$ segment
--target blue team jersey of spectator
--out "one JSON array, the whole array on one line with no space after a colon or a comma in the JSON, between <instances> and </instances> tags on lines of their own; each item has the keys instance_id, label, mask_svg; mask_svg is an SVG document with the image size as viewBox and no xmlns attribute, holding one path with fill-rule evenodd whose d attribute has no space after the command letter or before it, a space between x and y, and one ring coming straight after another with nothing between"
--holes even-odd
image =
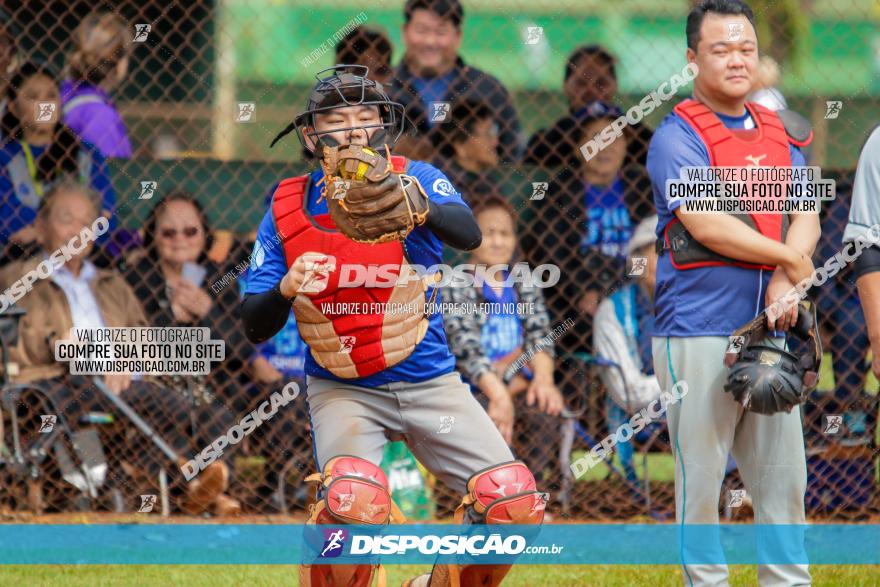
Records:
<instances>
[{"instance_id":1,"label":"blue team jersey of spectator","mask_svg":"<svg viewBox=\"0 0 880 587\"><path fill-rule=\"evenodd\" d=\"M414 76L412 79L412 85L416 90L421 99L427 114L427 123L429 127L433 127L435 123L432 119L433 114L431 104L435 102L442 102L447 95L449 87L453 79L453 71L443 76L432 78L423 78ZM447 119L442 123L453 123L448 118L451 112L446 113Z\"/></svg>"},{"instance_id":2,"label":"blue team jersey of spectator","mask_svg":"<svg viewBox=\"0 0 880 587\"><path fill-rule=\"evenodd\" d=\"M12 234L34 222L42 195L38 191L34 180L29 171L24 148L20 141L9 141L0 151L0 244L8 243ZM104 157L88 143L82 143L78 159L79 167L79 179L98 193L101 198L101 209L111 214L111 229L116 227L115 211L116 207L115 193L112 186ZM32 158L35 162L48 147L29 145ZM109 232L98 239L102 242L108 237ZM42 185L42 193L46 192L50 186Z\"/></svg>"},{"instance_id":3,"label":"blue team jersey of spectator","mask_svg":"<svg viewBox=\"0 0 880 587\"><path fill-rule=\"evenodd\" d=\"M759 269L750 269L733 266L705 267L681 271L673 268L667 253L659 258L656 272L655 305L656 318L654 335L675 337L726 336L764 310L766 289L772 272ZM657 230L658 238L662 238L665 227L674 217L674 211L681 203L681 199L669 203L666 197L666 180L679 178L683 166L709 166L710 160L707 149L697 133L674 112L666 117L657 129L649 146L647 165L659 219ZM739 117L716 114L726 127L735 129L754 128L755 124L747 113ZM790 145L792 164L796 166L806 165L800 149Z\"/></svg>"},{"instance_id":4,"label":"blue team jersey of spectator","mask_svg":"<svg viewBox=\"0 0 880 587\"><path fill-rule=\"evenodd\" d=\"M587 215L587 230L581 245L583 252L590 248L598 249L602 253L612 257L625 258L627 254L627 245L632 235L632 222L626 205L622 178L618 176L610 186L601 187L590 185L586 186L584 198Z\"/></svg>"},{"instance_id":5,"label":"blue team jersey of spectator","mask_svg":"<svg viewBox=\"0 0 880 587\"><path fill-rule=\"evenodd\" d=\"M406 360L380 372L364 378L340 379L318 365L310 353L306 356L305 369L307 375L347 382L356 385L371 387L399 381L419 383L454 371L455 359L448 347L444 330L442 314L434 313L429 320L429 327L424 338ZM288 267L283 248L275 242L277 232L270 208L265 215L259 227L246 290L248 294L262 293L274 287L287 272ZM431 201L441 205L450 204L468 207L461 196L444 174L426 162L412 161L407 172L418 180ZM415 228L404 241L404 251L410 263L427 267L442 263L443 244L428 228L421 226ZM323 176L323 171L319 169L311 173L311 181L307 207L312 216L328 213L326 200L318 201L322 189L316 184ZM427 295L431 296L433 289L429 289Z\"/></svg>"},{"instance_id":6,"label":"blue team jersey of spectator","mask_svg":"<svg viewBox=\"0 0 880 587\"><path fill-rule=\"evenodd\" d=\"M522 323L516 310L517 294L513 285L503 288L499 296L491 286L485 283L482 287L483 297L488 304L487 319L481 330L481 343L488 359L493 362L507 355L522 345L523 339Z\"/></svg>"}]
</instances>

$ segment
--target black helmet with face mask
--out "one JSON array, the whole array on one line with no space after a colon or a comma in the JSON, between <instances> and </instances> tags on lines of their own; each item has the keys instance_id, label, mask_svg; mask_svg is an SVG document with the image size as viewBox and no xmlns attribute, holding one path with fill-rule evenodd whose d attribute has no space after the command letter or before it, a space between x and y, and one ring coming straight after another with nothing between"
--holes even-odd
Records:
<instances>
[{"instance_id":1,"label":"black helmet with face mask","mask_svg":"<svg viewBox=\"0 0 880 587\"><path fill-rule=\"evenodd\" d=\"M389 99L381 84L367 77L370 69L366 66L340 64L318 72L315 76L318 82L310 93L306 109L275 137L270 146L274 146L280 139L295 130L300 143L308 150L313 150L304 137L309 136L314 142L316 150L326 146L338 146L337 141L328 135L332 133L374 128L378 129L369 140L369 146L377 150L386 147L392 148L403 133L405 121L405 111L402 105ZM381 123L333 129L332 131L320 132L316 130L316 115L325 113L337 108L351 107L352 106L377 106L380 116Z\"/></svg>"}]
</instances>

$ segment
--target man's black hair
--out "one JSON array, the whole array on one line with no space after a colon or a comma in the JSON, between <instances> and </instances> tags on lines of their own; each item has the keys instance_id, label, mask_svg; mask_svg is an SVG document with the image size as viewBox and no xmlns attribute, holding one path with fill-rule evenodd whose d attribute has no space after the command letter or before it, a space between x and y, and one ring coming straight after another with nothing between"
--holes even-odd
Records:
<instances>
[{"instance_id":1,"label":"man's black hair","mask_svg":"<svg viewBox=\"0 0 880 587\"><path fill-rule=\"evenodd\" d=\"M584 45L577 48L571 53L566 62L564 80L566 81L570 78L578 64L581 60L587 57L592 57L610 68L611 75L615 80L617 79L615 67L616 61L614 57L603 47L599 45L593 44L591 45Z\"/></svg>"},{"instance_id":2,"label":"man's black hair","mask_svg":"<svg viewBox=\"0 0 880 587\"><path fill-rule=\"evenodd\" d=\"M488 119L493 119L493 112L491 108L485 101L466 99L454 103L451 108L450 121L437 125L431 134L434 145L443 157L451 157L455 154L454 145L467 141L472 135L477 122Z\"/></svg>"},{"instance_id":3,"label":"man's black hair","mask_svg":"<svg viewBox=\"0 0 880 587\"><path fill-rule=\"evenodd\" d=\"M409 23L415 11L421 9L427 10L435 14L444 19L449 19L457 29L460 29L464 16L464 10L459 0L407 0L404 9L404 14L405 24Z\"/></svg>"},{"instance_id":4,"label":"man's black hair","mask_svg":"<svg viewBox=\"0 0 880 587\"><path fill-rule=\"evenodd\" d=\"M711 13L723 15L744 15L755 29L755 23L754 14L749 6L741 0L702 0L698 5L694 7L688 15L686 27L687 47L696 52L700 37L700 32L701 26L706 14Z\"/></svg>"},{"instance_id":5,"label":"man's black hair","mask_svg":"<svg viewBox=\"0 0 880 587\"><path fill-rule=\"evenodd\" d=\"M336 63L359 63L359 59L367 50L374 50L382 56L390 67L392 59L392 45L390 40L384 32L372 28L359 25L339 41L335 48L336 54Z\"/></svg>"}]
</instances>

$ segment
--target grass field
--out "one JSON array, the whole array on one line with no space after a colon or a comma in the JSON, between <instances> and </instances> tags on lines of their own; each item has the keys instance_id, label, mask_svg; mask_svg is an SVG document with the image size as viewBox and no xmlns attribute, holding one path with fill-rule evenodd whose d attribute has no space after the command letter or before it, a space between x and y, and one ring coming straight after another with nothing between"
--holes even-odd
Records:
<instances>
[{"instance_id":1,"label":"grass field","mask_svg":"<svg viewBox=\"0 0 880 587\"><path fill-rule=\"evenodd\" d=\"M292 566L223 565L213 566L59 566L0 566L0 585L99 587L121 586L156 587L184 586L189 587L237 587L241 585L275 587L298 585L297 568ZM673 566L562 566L542 565L515 568L504 583L504 587L583 586L615 587L648 586L681 586L680 570ZM813 566L812 571L815 586L868 587L880 584L880 566ZM745 587L757 584L756 566L736 566L731 569L730 586ZM389 566L388 571L388 586L397 586L405 579L423 571L426 567L408 566Z\"/></svg>"}]
</instances>

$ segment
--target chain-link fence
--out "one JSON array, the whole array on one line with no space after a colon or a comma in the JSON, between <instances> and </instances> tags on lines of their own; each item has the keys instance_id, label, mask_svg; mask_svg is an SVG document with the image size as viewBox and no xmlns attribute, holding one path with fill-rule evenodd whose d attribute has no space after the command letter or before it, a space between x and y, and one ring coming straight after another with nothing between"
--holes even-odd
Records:
<instances>
[{"instance_id":1,"label":"chain-link fence","mask_svg":"<svg viewBox=\"0 0 880 587\"><path fill-rule=\"evenodd\" d=\"M516 217L514 259L560 267L559 283L543 290L547 318L540 328L555 353L554 379L566 402L563 414L550 416L526 401L527 391L515 393L514 452L528 463L551 498L550 510L591 520L674 515L674 460L663 418L617 448L614 459L575 478L569 466L629 417L606 387L621 367L597 349L594 325L620 292L634 292L653 275L638 276L628 247L638 223L656 213L645 159L653 130L691 87L683 84L673 98L658 101L599 156L586 161L581 147L685 67L685 19L691 3L680 0L609 2L541 0L531 2L465 1L463 14L414 11L406 21L402 3L218 0L214 2L107 2L49 1L3 3L0 18L0 85L3 89L0 165L0 236L4 250L0 285L6 290L64 240L53 215L65 211L77 221L106 216L112 225L92 251L94 304L71 298L60 277L38 279L16 305L24 309L16 342L7 331L10 364L4 366L0 468L3 512L126 511L141 509L144 495L168 496L170 511L234 513L302 512L310 498L303 479L315 467L304 392L242 442L226 448L214 467L187 483L176 458L190 459L292 381L304 389L304 347L292 321L270 342L255 346L246 340L238 310L257 230L275 184L315 166L290 136L270 150L269 143L304 107L318 71L339 62L364 64L406 110L409 122L397 152L436 164L473 207L499 196L511 205ZM770 107L798 111L812 123L813 139L806 160L837 181L837 198L822 210L822 237L814 258L817 266L840 250L858 153L876 118L880 42L875 4L866 0L790 2L752 1L763 55L753 98ZM847 519L877 514L877 382L870 373L869 342L851 271L845 270L817 291L825 353L819 386L802 407L808 474L807 515ZM52 346L69 328L95 321L104 326L203 326L226 343L226 358L207 374L106 382L172 450L170 454L87 377L65 375ZM71 175L93 189L94 212L81 197L43 199L53 185ZM719 506L730 515L741 515L741 479L731 461ZM428 475L424 478L440 516L449 513L460 497ZM528 350L519 339L493 365L498 374ZM476 328L488 357L502 335ZM445 259L465 262L469 255L448 250ZM639 368L650 376L649 358ZM461 60L443 70L457 52Z\"/></svg>"}]
</instances>

